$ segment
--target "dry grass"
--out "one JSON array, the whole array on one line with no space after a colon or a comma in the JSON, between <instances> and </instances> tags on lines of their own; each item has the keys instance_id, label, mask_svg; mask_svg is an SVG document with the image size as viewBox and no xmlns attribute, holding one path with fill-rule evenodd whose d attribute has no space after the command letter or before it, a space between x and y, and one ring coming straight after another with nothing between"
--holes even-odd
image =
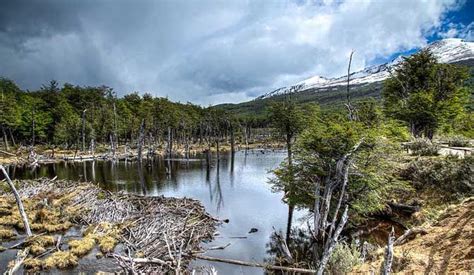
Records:
<instances>
[{"instance_id":1,"label":"dry grass","mask_svg":"<svg viewBox=\"0 0 474 275\"><path fill-rule=\"evenodd\" d=\"M457 205L449 207L440 217L440 220L427 227L428 233L398 246L394 246L394 262L392 267L394 271L406 274L451 274L468 273L474 271L474 250L472 245L473 241L474 223L474 199L470 198ZM375 255L374 260L367 262L353 270L353 273L363 273L365 274L373 272L377 273L383 261L383 248Z\"/></svg>"},{"instance_id":2,"label":"dry grass","mask_svg":"<svg viewBox=\"0 0 474 275\"><path fill-rule=\"evenodd\" d=\"M15 232L11 229L0 226L0 240L5 240L13 238L15 236L16 236Z\"/></svg>"},{"instance_id":3,"label":"dry grass","mask_svg":"<svg viewBox=\"0 0 474 275\"><path fill-rule=\"evenodd\" d=\"M88 254L94 247L96 243L94 239L94 238L87 236L83 238L78 240L73 240L69 242L70 249L72 253L78 256L82 256Z\"/></svg>"},{"instance_id":4,"label":"dry grass","mask_svg":"<svg viewBox=\"0 0 474 275\"><path fill-rule=\"evenodd\" d=\"M65 269L73 267L77 265L78 263L78 257L71 252L69 251L60 251L52 254L44 260L44 268L49 269L56 268L61 269Z\"/></svg>"},{"instance_id":5,"label":"dry grass","mask_svg":"<svg viewBox=\"0 0 474 275\"><path fill-rule=\"evenodd\" d=\"M24 261L23 265L25 268L26 269L31 272L32 271L38 271L42 269L43 267L43 261L40 260L35 258L29 258Z\"/></svg>"}]
</instances>

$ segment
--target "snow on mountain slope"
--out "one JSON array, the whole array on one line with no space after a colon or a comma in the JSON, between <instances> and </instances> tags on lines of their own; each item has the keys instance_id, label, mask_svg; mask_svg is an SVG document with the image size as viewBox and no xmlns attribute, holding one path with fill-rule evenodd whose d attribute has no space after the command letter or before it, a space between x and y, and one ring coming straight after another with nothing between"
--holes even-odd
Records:
<instances>
[{"instance_id":1,"label":"snow on mountain slope","mask_svg":"<svg viewBox=\"0 0 474 275\"><path fill-rule=\"evenodd\" d=\"M474 58L474 42L466 42L461 39L451 38L450 39L446 39L434 42L427 47L438 59L439 62L444 63L450 63L457 62L468 59Z\"/></svg>"},{"instance_id":2,"label":"snow on mountain slope","mask_svg":"<svg viewBox=\"0 0 474 275\"><path fill-rule=\"evenodd\" d=\"M437 58L440 63L454 63L470 59L474 59L474 42L468 42L461 39L454 38L450 38L437 41L432 43L425 48L430 50ZM330 88L347 84L347 75L334 78L327 78L320 76L315 76L288 87L283 87L258 97L255 99L263 99L279 95L303 91L310 89ZM355 72L350 74L350 84L355 85L364 85L385 80L390 76L390 70L403 60L402 56L399 56L391 62L380 65L376 65L368 67L360 71Z\"/></svg>"}]
</instances>

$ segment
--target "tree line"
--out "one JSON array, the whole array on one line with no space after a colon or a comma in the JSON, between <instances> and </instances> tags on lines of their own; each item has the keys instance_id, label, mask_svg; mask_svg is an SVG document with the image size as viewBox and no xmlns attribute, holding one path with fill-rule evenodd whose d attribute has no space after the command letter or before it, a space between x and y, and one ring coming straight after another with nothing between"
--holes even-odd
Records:
<instances>
[{"instance_id":1,"label":"tree line","mask_svg":"<svg viewBox=\"0 0 474 275\"><path fill-rule=\"evenodd\" d=\"M149 94L140 95L135 92L118 98L112 88L104 86L94 87L75 86L67 83L61 87L54 80L35 91L23 91L12 80L0 78L0 134L7 152L12 146L21 145L31 146L40 145L58 146L69 149L89 150L97 144L108 144L115 148L120 144L136 145L142 130L143 140L155 144L165 144L171 152L176 141L180 144L199 143L213 144L222 139L230 140L236 138L243 143L250 138L252 128L261 127L266 122L250 118L236 117L219 108L203 107L194 104L174 102L162 97L154 97Z\"/></svg>"}]
</instances>

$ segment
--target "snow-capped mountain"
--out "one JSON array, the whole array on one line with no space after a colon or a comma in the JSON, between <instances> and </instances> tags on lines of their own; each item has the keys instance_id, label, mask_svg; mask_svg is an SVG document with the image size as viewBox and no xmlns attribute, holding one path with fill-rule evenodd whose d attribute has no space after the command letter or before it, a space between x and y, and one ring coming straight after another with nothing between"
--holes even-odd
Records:
<instances>
[{"instance_id":1,"label":"snow-capped mountain","mask_svg":"<svg viewBox=\"0 0 474 275\"><path fill-rule=\"evenodd\" d=\"M439 62L446 63L456 63L472 59L474 59L474 42L468 42L461 39L454 38L450 38L437 41L432 43L425 48L428 49L436 56ZM264 99L279 95L305 91L313 88L316 92L320 89L326 89L347 84L347 75L339 77L333 78L327 78L320 76L315 76L288 87L283 87L258 97L255 99ZM390 62L380 65L371 66L359 71L350 74L350 85L366 85L371 83L383 81L390 76L390 71L404 59L400 56Z\"/></svg>"}]
</instances>

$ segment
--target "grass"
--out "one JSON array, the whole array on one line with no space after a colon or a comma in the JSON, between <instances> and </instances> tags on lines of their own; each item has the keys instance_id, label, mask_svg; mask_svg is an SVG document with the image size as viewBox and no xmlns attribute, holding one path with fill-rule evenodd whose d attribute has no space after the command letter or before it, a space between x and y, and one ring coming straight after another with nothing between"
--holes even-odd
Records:
<instances>
[{"instance_id":1,"label":"grass","mask_svg":"<svg viewBox=\"0 0 474 275\"><path fill-rule=\"evenodd\" d=\"M88 254L94 247L96 243L94 239L95 238L89 237L91 236L87 236L82 239L78 240L73 240L69 242L70 249L72 253L78 256L82 256Z\"/></svg>"},{"instance_id":2,"label":"grass","mask_svg":"<svg viewBox=\"0 0 474 275\"><path fill-rule=\"evenodd\" d=\"M60 251L52 254L47 258L45 259L44 264L44 268L49 269L56 268L61 269L65 269L73 267L77 265L78 263L78 257L71 252L69 251Z\"/></svg>"},{"instance_id":3,"label":"grass","mask_svg":"<svg viewBox=\"0 0 474 275\"><path fill-rule=\"evenodd\" d=\"M35 258L27 258L29 259L25 259L25 260L23 263L24 268L31 272L32 271L38 271L42 269L43 267L43 261L40 260Z\"/></svg>"},{"instance_id":4,"label":"grass","mask_svg":"<svg viewBox=\"0 0 474 275\"><path fill-rule=\"evenodd\" d=\"M5 227L0 227L0 239L3 240L9 239L13 238L16 234L15 233L12 229L4 228Z\"/></svg>"}]
</instances>

